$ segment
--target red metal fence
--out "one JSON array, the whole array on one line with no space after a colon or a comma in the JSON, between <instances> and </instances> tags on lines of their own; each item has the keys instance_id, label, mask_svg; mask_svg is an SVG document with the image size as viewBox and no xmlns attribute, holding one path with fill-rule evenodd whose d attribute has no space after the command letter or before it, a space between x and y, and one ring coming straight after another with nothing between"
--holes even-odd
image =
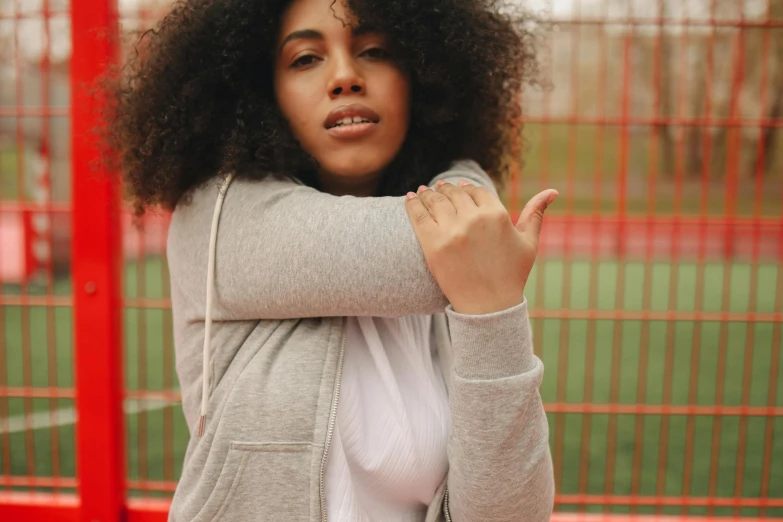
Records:
<instances>
[{"instance_id":1,"label":"red metal fence","mask_svg":"<svg viewBox=\"0 0 783 522\"><path fill-rule=\"evenodd\" d=\"M526 91L524 165L516 174L506 197L511 211L538 188L556 186L563 195L548 215L541 257L528 286L536 348L548 371L541 391L549 416L557 486L556 520L712 520L717 517L783 520L783 368L783 100L783 0L732 0L577 0L552 2L554 28L539 44L553 88ZM88 131L96 121L90 83L120 52L105 35L148 26L167 9L164 0L124 0L118 13L112 0L0 0L0 520L163 520L180 471L187 436L174 369L168 279L164 251L167 216L152 216L135 229L119 201L115 184L89 170L95 151Z\"/></svg>"}]
</instances>

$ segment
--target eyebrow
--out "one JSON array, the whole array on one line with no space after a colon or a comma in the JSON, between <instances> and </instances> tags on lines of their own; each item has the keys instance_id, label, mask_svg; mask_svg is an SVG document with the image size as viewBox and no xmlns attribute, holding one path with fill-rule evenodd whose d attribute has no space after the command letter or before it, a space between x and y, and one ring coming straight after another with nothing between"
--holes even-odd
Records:
<instances>
[{"instance_id":1,"label":"eyebrow","mask_svg":"<svg viewBox=\"0 0 783 522\"><path fill-rule=\"evenodd\" d=\"M292 41L300 39L311 39L323 41L325 39L322 33L313 29L305 29L294 31L285 37L279 47L279 52L282 52L285 45ZM375 27L368 25L362 25L351 28L353 36L361 36L369 33L380 32Z\"/></svg>"},{"instance_id":2,"label":"eyebrow","mask_svg":"<svg viewBox=\"0 0 783 522\"><path fill-rule=\"evenodd\" d=\"M324 40L323 34L318 31L311 29L304 29L295 31L286 36L282 42L279 48L279 52L282 51L286 44L294 40L301 39L309 39Z\"/></svg>"}]
</instances>

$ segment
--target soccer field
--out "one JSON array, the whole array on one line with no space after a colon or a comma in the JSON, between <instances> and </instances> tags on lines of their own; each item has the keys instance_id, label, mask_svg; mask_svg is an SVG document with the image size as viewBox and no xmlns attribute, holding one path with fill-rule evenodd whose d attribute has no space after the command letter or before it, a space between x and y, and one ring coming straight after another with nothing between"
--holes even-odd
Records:
<instances>
[{"instance_id":1,"label":"soccer field","mask_svg":"<svg viewBox=\"0 0 783 522\"><path fill-rule=\"evenodd\" d=\"M547 405L560 407L610 403L613 390L619 404L662 404L666 395L672 405L688 404L692 376L696 376L696 405L742 405L743 389L748 386L748 406L767 406L769 387L783 380L783 364L770 368L773 352L782 346L773 346L773 322L676 321L629 319L566 319L554 317L562 307L576 313L591 309L601 311L667 311L673 289L676 312L694 312L697 272L703 270L703 312L774 313L778 266L758 265L756 292L751 292L751 266L746 264L710 264L700 268L692 263L626 263L622 269L613 261L548 261L539 263L528 284L527 296L531 306L536 346L547 368L541 393ZM551 446L555 460L559 494L657 495L682 496L688 416L647 414L637 427L635 414L549 412ZM783 417L694 416L689 495L696 497L708 496L714 423L719 422L715 495L733 498L738 452L744 452L741 496L755 498L761 495L766 423L774 423L767 497L783 498ZM15 476L75 476L73 399L33 398L0 399L0 441L10 446L10 460L0 453L0 470ZM73 387L71 309L65 308L0 306L4 346L0 342L0 370L7 386L51 386ZM179 475L188 433L178 404L162 401L127 399L128 478L134 481L170 481L153 495L169 495L166 490ZM176 389L168 310L125 308L125 335L126 386L129 391ZM125 297L166 298L164 260L153 258L126 266ZM720 366L726 368L721 401L715 401ZM70 294L68 279L57 280L55 294ZM727 307L723 306L724 269L730 271ZM645 270L651 270L651 295L643 295ZM772 406L783 407L783 386L778 385ZM658 477L659 457L665 439L664 475ZM616 302L619 274L623 274L622 302ZM692 368L694 339L698 339L698 363ZM751 361L750 379L744 383L745 360ZM647 359L640 358L643 336L647 338ZM783 516L783 508L767 509L767 516ZM644 397L637 396L639 379L645 379ZM756 508L743 508L742 515L758 515ZM703 513L707 508L693 506L688 513ZM716 508L716 514L731 514L731 508ZM667 350L671 355L671 372L666 371ZM740 433L746 429L745 445L739 447ZM680 507L666 507L662 511L680 513ZM18 293L18 288L5 287L4 294ZM592 395L584 396L588 376ZM628 506L615 506L614 511L627 512ZM558 509L573 510L577 506L564 504ZM49 359L58 361L50 370ZM26 357L22 346L31 347ZM607 477L612 485L606 492Z\"/></svg>"}]
</instances>

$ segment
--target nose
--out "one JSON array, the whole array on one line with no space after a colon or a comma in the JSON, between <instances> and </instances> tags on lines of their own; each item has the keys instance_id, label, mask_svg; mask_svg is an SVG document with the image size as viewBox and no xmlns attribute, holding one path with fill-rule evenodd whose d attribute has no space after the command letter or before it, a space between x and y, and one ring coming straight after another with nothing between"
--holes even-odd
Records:
<instances>
[{"instance_id":1,"label":"nose","mask_svg":"<svg viewBox=\"0 0 783 522\"><path fill-rule=\"evenodd\" d=\"M365 81L354 61L352 57L336 58L333 75L328 85L329 96L333 99L341 96L352 95L361 95L365 94L366 86Z\"/></svg>"}]
</instances>

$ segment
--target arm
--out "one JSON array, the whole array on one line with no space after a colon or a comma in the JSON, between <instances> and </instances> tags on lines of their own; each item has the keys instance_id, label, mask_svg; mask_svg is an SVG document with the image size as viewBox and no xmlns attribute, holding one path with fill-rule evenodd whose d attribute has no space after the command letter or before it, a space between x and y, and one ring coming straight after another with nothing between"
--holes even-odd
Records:
<instances>
[{"instance_id":1,"label":"arm","mask_svg":"<svg viewBox=\"0 0 783 522\"><path fill-rule=\"evenodd\" d=\"M534 355L526 301L509 309L485 315L467 315L456 313L450 305L446 310L454 355L450 398L453 426L448 446L449 469L447 481L447 509L453 522L492 521L514 521L544 522L550 520L554 499L554 478L548 443L548 426L539 391L544 369L541 361Z\"/></svg>"},{"instance_id":2,"label":"arm","mask_svg":"<svg viewBox=\"0 0 783 522\"><path fill-rule=\"evenodd\" d=\"M445 509L454 522L470 522L487 520L544 522L549 520L554 500L553 470L548 447L548 427L539 392L543 369L541 361L534 356L524 289L536 256L545 208L557 197L556 191L543 191L529 201L515 226L495 194L478 187L443 184L408 196L406 205L431 271L450 303L446 310L453 355L453 367L449 394L453 425L448 447L449 468Z\"/></svg>"},{"instance_id":3,"label":"arm","mask_svg":"<svg viewBox=\"0 0 783 522\"><path fill-rule=\"evenodd\" d=\"M225 198L218 229L214 319L219 320L274 319L352 315L393 316L442 312L448 302L430 272L405 209L403 197L362 198L333 196L287 180L269 178L259 182L237 180L232 183ZM173 279L193 303L204 303L209 229L217 192L211 184L197 191L189 204L178 207L173 216L169 237L168 254ZM491 180L474 162L459 162L450 170L433 179L465 180L495 190Z\"/></svg>"}]
</instances>

